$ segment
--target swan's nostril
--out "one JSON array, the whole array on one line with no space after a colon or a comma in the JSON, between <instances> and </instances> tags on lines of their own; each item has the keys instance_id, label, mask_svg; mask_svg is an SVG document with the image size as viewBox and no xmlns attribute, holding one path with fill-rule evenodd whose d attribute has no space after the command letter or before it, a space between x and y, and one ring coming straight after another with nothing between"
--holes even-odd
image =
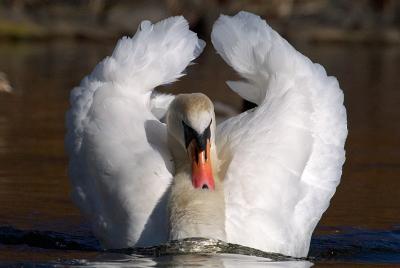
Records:
<instances>
[{"instance_id":1,"label":"swan's nostril","mask_svg":"<svg viewBox=\"0 0 400 268\"><path fill-rule=\"evenodd\" d=\"M202 189L208 189L208 185L204 184L202 187Z\"/></svg>"}]
</instances>

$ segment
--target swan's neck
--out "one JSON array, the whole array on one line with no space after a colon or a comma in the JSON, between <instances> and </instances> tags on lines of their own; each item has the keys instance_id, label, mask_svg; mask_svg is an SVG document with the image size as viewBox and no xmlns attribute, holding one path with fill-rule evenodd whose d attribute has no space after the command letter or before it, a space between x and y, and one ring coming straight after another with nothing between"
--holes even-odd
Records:
<instances>
[{"instance_id":1,"label":"swan's neck","mask_svg":"<svg viewBox=\"0 0 400 268\"><path fill-rule=\"evenodd\" d=\"M215 191L196 189L193 187L191 177L191 166L186 157L176 157L175 160L176 173L171 188L171 192L168 206L169 210L169 216L170 238L172 240L181 239L191 237L202 237L226 240L225 227L225 205L224 200L223 185L219 178L217 173L218 167L218 160L216 156L215 150L212 150L214 176L215 182Z\"/></svg>"}]
</instances>

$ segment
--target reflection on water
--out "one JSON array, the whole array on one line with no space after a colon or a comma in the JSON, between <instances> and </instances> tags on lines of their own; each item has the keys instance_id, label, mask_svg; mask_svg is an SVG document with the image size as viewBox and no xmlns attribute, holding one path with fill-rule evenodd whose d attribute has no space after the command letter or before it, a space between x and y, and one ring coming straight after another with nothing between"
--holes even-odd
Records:
<instances>
[{"instance_id":1,"label":"reflection on water","mask_svg":"<svg viewBox=\"0 0 400 268\"><path fill-rule=\"evenodd\" d=\"M168 256L153 258L141 257L137 256L121 258L117 258L113 261L108 260L104 262L103 261L85 262L83 266L105 266L114 265L120 267L125 265L132 267L133 264L136 267L152 267L156 266L171 267L197 267L201 266L206 267L226 268L233 267L260 267L273 268L277 267L284 268L307 268L312 266L312 263L305 261L296 261L276 262L267 260L263 258L231 254L224 254L202 255L197 254L195 255L182 255Z\"/></svg>"},{"instance_id":2,"label":"reflection on water","mask_svg":"<svg viewBox=\"0 0 400 268\"><path fill-rule=\"evenodd\" d=\"M11 94L0 93L0 226L9 226L21 230L55 231L78 237L92 239L89 229L70 200L68 179L66 173L67 160L63 149L64 115L68 105L69 90L80 82L83 76L89 73L98 61L111 52L113 44L58 42L43 43L0 43L0 71L6 73L15 92ZM344 245L355 244L355 238L343 239L339 236L326 240L326 235L334 235L337 231L327 234L324 226L347 226L365 229L392 230L400 221L400 149L400 92L397 87L400 83L400 48L393 47L329 46L307 46L299 44L299 49L326 67L328 73L337 76L345 93L345 102L348 110L349 134L346 146L347 158L341 183L328 211L323 218L312 246L316 255L321 245L330 245L321 250L325 253ZM204 92L213 99L229 105L236 109L241 107L241 99L226 88L224 81L236 75L217 57L209 44L208 49L189 71L189 75L180 82L162 89L172 92ZM11 244L0 244L0 261L66 261L83 259L100 262L112 259L110 254L92 251L49 249ZM182 256L162 257L170 264L187 263L232 266L239 259L249 265L264 264L259 259L220 255L211 257L198 256L194 257ZM159 259L135 258L136 264L144 266ZM359 261L365 259L352 256L346 258L338 253L340 257L334 260ZM384 241L393 234L381 234L379 239ZM299 262L294 263L300 267L308 267ZM129 265L126 255L121 258ZM375 262L380 260L379 256L370 261ZM400 247L388 242L389 247ZM288 265L279 263L275 265Z\"/></svg>"},{"instance_id":3,"label":"reflection on water","mask_svg":"<svg viewBox=\"0 0 400 268\"><path fill-rule=\"evenodd\" d=\"M260 267L273 268L277 267L282 268L307 268L312 266L312 263L307 261L298 261L276 262L270 261L257 257L251 257L233 254L195 255L181 255L157 257L152 258L141 256L133 256L114 254L104 254L93 260L75 260L63 262L56 262L41 264L45 266L59 266L59 265L83 267L153 267L157 266L166 267L214 267L218 268L241 267Z\"/></svg>"}]
</instances>

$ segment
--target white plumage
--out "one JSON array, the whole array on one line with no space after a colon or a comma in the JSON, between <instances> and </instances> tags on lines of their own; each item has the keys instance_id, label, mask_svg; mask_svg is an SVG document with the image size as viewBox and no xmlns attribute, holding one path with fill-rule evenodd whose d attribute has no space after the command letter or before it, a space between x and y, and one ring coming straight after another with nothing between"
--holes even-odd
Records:
<instances>
[{"instance_id":1,"label":"white plumage","mask_svg":"<svg viewBox=\"0 0 400 268\"><path fill-rule=\"evenodd\" d=\"M243 113L224 122L217 129L217 148L225 169L226 229L228 241L274 252L278 252L294 256L305 256L308 251L312 232L328 205L340 180L342 166L345 159L344 144L347 134L345 109L343 105L343 94L335 78L327 76L322 66L313 63L297 51L257 16L243 11L233 17L221 16L214 26L212 34L213 45L226 62L236 70L247 81L235 82L228 82L228 85L242 97L259 105L256 109Z\"/></svg>"},{"instance_id":2,"label":"white plumage","mask_svg":"<svg viewBox=\"0 0 400 268\"><path fill-rule=\"evenodd\" d=\"M67 129L66 145L70 158L69 171L73 188L73 199L90 220L95 234L107 248L120 248L134 245L143 246L152 245L166 241L167 237L165 202L161 201L171 181L173 168L171 157L166 144L166 126L155 117L161 117L165 111L161 108L171 99L167 95L151 95L152 89L159 85L172 82L182 76L182 72L190 62L200 54L204 46L194 33L188 30L188 25L183 17L173 17L153 25L146 21L142 23L134 38L122 38L118 43L112 55L98 64L91 75L83 79L80 86L74 89L71 94L71 108L67 115Z\"/></svg>"},{"instance_id":3,"label":"white plumage","mask_svg":"<svg viewBox=\"0 0 400 268\"><path fill-rule=\"evenodd\" d=\"M216 127L216 146L221 167L219 175L223 180L225 199L225 227L228 241L264 250L295 256L305 256L308 251L311 234L322 214L326 209L340 179L344 155L344 144L347 133L343 95L335 78L328 77L322 67L299 53L257 16L243 11L233 17L221 16L215 24L212 33L212 42L218 53L246 80L241 82L228 82L229 86L245 99L257 103L259 107L231 118ZM107 248L154 245L168 240L167 205L168 191L174 172L172 158L167 145L166 126L158 120L164 116L174 96L152 93L153 87L174 81L181 76L187 65L201 53L205 43L190 31L184 17L172 17L153 25L145 20L133 38L124 38L119 41L112 55L101 62L95 69L71 94L71 108L67 115L67 128L66 145L70 159L69 171L73 188L73 199L91 222L95 234Z\"/></svg>"}]
</instances>

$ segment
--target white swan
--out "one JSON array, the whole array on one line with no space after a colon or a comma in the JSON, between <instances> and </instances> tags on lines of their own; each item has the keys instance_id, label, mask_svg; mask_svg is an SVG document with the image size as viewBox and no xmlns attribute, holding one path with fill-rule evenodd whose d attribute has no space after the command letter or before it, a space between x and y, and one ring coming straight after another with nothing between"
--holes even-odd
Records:
<instances>
[{"instance_id":1,"label":"white swan","mask_svg":"<svg viewBox=\"0 0 400 268\"><path fill-rule=\"evenodd\" d=\"M257 16L241 11L235 17L221 16L213 26L212 41L217 51L246 81L228 82L229 86L243 98L258 104L257 108L234 117L216 126L212 103L204 94L165 95L152 92L153 88L159 85L172 82L181 76L187 65L201 53L205 43L190 31L184 17L172 17L155 24L144 21L133 38L124 38L119 41L111 57L106 58L71 93L71 107L67 114L67 128L66 145L70 159L69 171L72 183L74 200L91 222L95 234L106 248L154 245L168 240L194 236L216 238L271 252L276 252L294 256L305 256L308 251L312 232L326 209L340 179L344 155L344 144L347 133L343 95L335 78L327 76L324 69L299 53ZM161 117L166 117L167 125L159 121Z\"/></svg>"}]
</instances>

